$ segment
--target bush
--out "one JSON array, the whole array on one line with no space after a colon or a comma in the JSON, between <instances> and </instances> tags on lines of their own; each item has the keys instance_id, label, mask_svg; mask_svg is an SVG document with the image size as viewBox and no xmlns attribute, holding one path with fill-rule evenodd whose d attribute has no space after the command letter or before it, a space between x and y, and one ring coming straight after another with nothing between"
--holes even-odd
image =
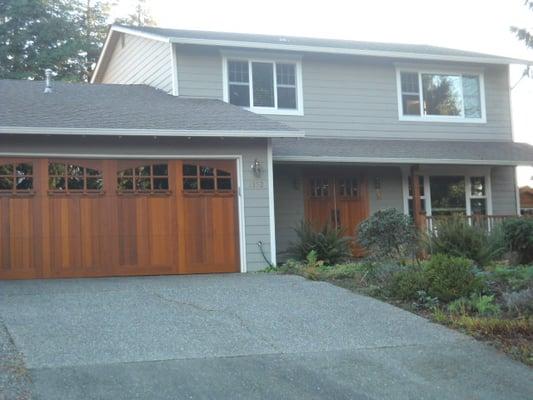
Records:
<instances>
[{"instance_id":1,"label":"bush","mask_svg":"<svg viewBox=\"0 0 533 400\"><path fill-rule=\"evenodd\" d=\"M343 231L339 229L335 229L326 224L323 229L319 231L314 230L308 222L301 222L300 226L295 230L298 239L296 243L291 243L288 250L289 255L295 259L303 261L307 260L307 256L314 250L316 259L323 262L328 265L333 265L351 257L351 246L352 238L345 236Z\"/></svg>"},{"instance_id":2,"label":"bush","mask_svg":"<svg viewBox=\"0 0 533 400\"><path fill-rule=\"evenodd\" d=\"M391 296L403 300L417 300L420 296L420 292L426 292L428 286L428 282L425 274L422 269L415 267L411 267L395 274L390 282L389 291Z\"/></svg>"},{"instance_id":3,"label":"bush","mask_svg":"<svg viewBox=\"0 0 533 400\"><path fill-rule=\"evenodd\" d=\"M521 315L533 315L533 288L529 288L515 292L507 292L502 295L502 297L508 311L514 313Z\"/></svg>"},{"instance_id":4,"label":"bush","mask_svg":"<svg viewBox=\"0 0 533 400\"><path fill-rule=\"evenodd\" d=\"M533 219L525 218L515 218L503 222L503 229L505 241L509 248L518 255L518 262L524 264L533 262Z\"/></svg>"},{"instance_id":5,"label":"bush","mask_svg":"<svg viewBox=\"0 0 533 400\"><path fill-rule=\"evenodd\" d=\"M438 298L440 301L447 302L462 297L468 297L473 293L481 290L483 287L481 280L477 277L471 260L460 257L452 257L442 254L438 254L432 256L425 268L424 273L428 286L427 291L430 296Z\"/></svg>"},{"instance_id":6,"label":"bush","mask_svg":"<svg viewBox=\"0 0 533 400\"><path fill-rule=\"evenodd\" d=\"M500 257L505 252L505 247L501 231L497 229L490 233L479 227L470 225L466 219L460 215L456 215L437 220L435 228L429 235L428 240L428 250L430 254L445 254L456 257L464 257L475 261L480 265L486 265L490 262Z\"/></svg>"},{"instance_id":7,"label":"bush","mask_svg":"<svg viewBox=\"0 0 533 400\"><path fill-rule=\"evenodd\" d=\"M416 254L417 246L417 234L411 218L393 208L378 211L364 221L358 226L357 239L359 243L368 253L372 257L378 259L400 259L406 257L412 257Z\"/></svg>"}]
</instances>

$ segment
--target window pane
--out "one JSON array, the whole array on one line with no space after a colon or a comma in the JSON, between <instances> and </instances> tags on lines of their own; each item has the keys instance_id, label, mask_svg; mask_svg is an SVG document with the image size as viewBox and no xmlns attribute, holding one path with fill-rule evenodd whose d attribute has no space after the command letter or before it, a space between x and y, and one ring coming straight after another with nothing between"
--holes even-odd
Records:
<instances>
[{"instance_id":1,"label":"window pane","mask_svg":"<svg viewBox=\"0 0 533 400\"><path fill-rule=\"evenodd\" d=\"M296 85L295 72L295 64L276 64L276 76L278 85Z\"/></svg>"},{"instance_id":2,"label":"window pane","mask_svg":"<svg viewBox=\"0 0 533 400\"><path fill-rule=\"evenodd\" d=\"M422 74L423 95L424 105L424 111L426 115L439 115L458 116L462 115L461 80L460 76L429 74Z\"/></svg>"},{"instance_id":3,"label":"window pane","mask_svg":"<svg viewBox=\"0 0 533 400\"><path fill-rule=\"evenodd\" d=\"M100 171L99 171L95 169L90 168L86 168L86 175L91 176L96 176L100 175Z\"/></svg>"},{"instance_id":4,"label":"window pane","mask_svg":"<svg viewBox=\"0 0 533 400\"><path fill-rule=\"evenodd\" d=\"M11 164L5 164L0 166L0 175L13 175L13 165Z\"/></svg>"},{"instance_id":5,"label":"window pane","mask_svg":"<svg viewBox=\"0 0 533 400\"><path fill-rule=\"evenodd\" d=\"M71 190L83 190L84 188L84 179L81 177L69 177L68 180L68 189Z\"/></svg>"},{"instance_id":6,"label":"window pane","mask_svg":"<svg viewBox=\"0 0 533 400\"><path fill-rule=\"evenodd\" d=\"M273 64L269 63L254 62L252 65L253 95L253 102L254 106L263 107L274 107L273 66Z\"/></svg>"},{"instance_id":7,"label":"window pane","mask_svg":"<svg viewBox=\"0 0 533 400\"><path fill-rule=\"evenodd\" d=\"M214 190L215 188L214 183L214 179L212 178L204 178L200 180L200 188L203 190Z\"/></svg>"},{"instance_id":8,"label":"window pane","mask_svg":"<svg viewBox=\"0 0 533 400\"><path fill-rule=\"evenodd\" d=\"M471 195L474 196L485 196L485 178L483 177L472 177L471 180Z\"/></svg>"},{"instance_id":9,"label":"window pane","mask_svg":"<svg viewBox=\"0 0 533 400\"><path fill-rule=\"evenodd\" d=\"M465 185L464 177L460 176L432 176L430 180L431 206L433 215L448 215L456 213L466 214Z\"/></svg>"},{"instance_id":10,"label":"window pane","mask_svg":"<svg viewBox=\"0 0 533 400\"><path fill-rule=\"evenodd\" d=\"M16 165L16 171L17 175L32 175L33 170L32 165L32 164L23 163ZM1 171L0 173L1 175Z\"/></svg>"},{"instance_id":11,"label":"window pane","mask_svg":"<svg viewBox=\"0 0 533 400\"><path fill-rule=\"evenodd\" d=\"M473 215L478 214L486 215L486 199L471 199L471 212Z\"/></svg>"},{"instance_id":12,"label":"window pane","mask_svg":"<svg viewBox=\"0 0 533 400\"><path fill-rule=\"evenodd\" d=\"M419 94L419 82L418 73L414 72L415 73L407 72L401 72L401 87L402 93Z\"/></svg>"},{"instance_id":13,"label":"window pane","mask_svg":"<svg viewBox=\"0 0 533 400\"><path fill-rule=\"evenodd\" d=\"M249 78L248 61L228 61L228 78L229 82L234 82L249 83Z\"/></svg>"},{"instance_id":14,"label":"window pane","mask_svg":"<svg viewBox=\"0 0 533 400\"><path fill-rule=\"evenodd\" d=\"M65 178L63 177L57 177L55 178L49 178L49 189L52 190L66 190Z\"/></svg>"},{"instance_id":15,"label":"window pane","mask_svg":"<svg viewBox=\"0 0 533 400\"><path fill-rule=\"evenodd\" d=\"M229 101L231 104L243 107L250 107L249 90L249 85L235 85L229 84Z\"/></svg>"},{"instance_id":16,"label":"window pane","mask_svg":"<svg viewBox=\"0 0 533 400\"><path fill-rule=\"evenodd\" d=\"M470 118L481 118L480 86L478 76L463 76L462 80L463 90L463 94L465 113L465 117Z\"/></svg>"},{"instance_id":17,"label":"window pane","mask_svg":"<svg viewBox=\"0 0 533 400\"><path fill-rule=\"evenodd\" d=\"M1 177L0 180L0 190L12 190L13 188L13 179L8 177Z\"/></svg>"},{"instance_id":18,"label":"window pane","mask_svg":"<svg viewBox=\"0 0 533 400\"><path fill-rule=\"evenodd\" d=\"M231 174L229 172L219 169L217 171L217 176L230 176Z\"/></svg>"},{"instance_id":19,"label":"window pane","mask_svg":"<svg viewBox=\"0 0 533 400\"><path fill-rule=\"evenodd\" d=\"M143 166L136 168L136 170L135 174L139 176L149 176L150 174L150 167L149 165L147 166Z\"/></svg>"},{"instance_id":20,"label":"window pane","mask_svg":"<svg viewBox=\"0 0 533 400\"><path fill-rule=\"evenodd\" d=\"M67 167L67 171L69 175L76 176L82 176L83 174L83 167L76 165L68 165Z\"/></svg>"},{"instance_id":21,"label":"window pane","mask_svg":"<svg viewBox=\"0 0 533 400\"><path fill-rule=\"evenodd\" d=\"M168 168L167 164L156 164L158 165L153 165L153 175L160 176L164 176L168 175Z\"/></svg>"},{"instance_id":22,"label":"window pane","mask_svg":"<svg viewBox=\"0 0 533 400\"><path fill-rule=\"evenodd\" d=\"M183 175L186 176L196 176L197 174L197 167L196 165L188 164L184 164L183 167Z\"/></svg>"},{"instance_id":23,"label":"window pane","mask_svg":"<svg viewBox=\"0 0 533 400\"><path fill-rule=\"evenodd\" d=\"M183 189L186 190L197 190L198 188L198 183L196 178L184 178L183 183Z\"/></svg>"},{"instance_id":24,"label":"window pane","mask_svg":"<svg viewBox=\"0 0 533 400\"><path fill-rule=\"evenodd\" d=\"M19 190L29 190L33 188L33 178L29 177L17 177L16 180L16 189Z\"/></svg>"},{"instance_id":25,"label":"window pane","mask_svg":"<svg viewBox=\"0 0 533 400\"><path fill-rule=\"evenodd\" d=\"M283 109L297 109L296 100L296 88L286 87L277 87L278 103L278 108Z\"/></svg>"},{"instance_id":26,"label":"window pane","mask_svg":"<svg viewBox=\"0 0 533 400\"><path fill-rule=\"evenodd\" d=\"M98 178L90 177L92 178L87 178L87 190L102 190L103 188L103 180L102 178Z\"/></svg>"},{"instance_id":27,"label":"window pane","mask_svg":"<svg viewBox=\"0 0 533 400\"><path fill-rule=\"evenodd\" d=\"M231 190L231 179L225 178L218 178L217 181L217 189L220 190Z\"/></svg>"},{"instance_id":28,"label":"window pane","mask_svg":"<svg viewBox=\"0 0 533 400\"><path fill-rule=\"evenodd\" d=\"M203 176L214 176L214 169L210 167L202 166L200 168L200 175Z\"/></svg>"},{"instance_id":29,"label":"window pane","mask_svg":"<svg viewBox=\"0 0 533 400\"><path fill-rule=\"evenodd\" d=\"M65 164L55 163L50 163L48 168L50 176L51 175L61 175L65 174L66 170L65 169Z\"/></svg>"},{"instance_id":30,"label":"window pane","mask_svg":"<svg viewBox=\"0 0 533 400\"><path fill-rule=\"evenodd\" d=\"M420 115L420 99L418 95L414 95L404 94L402 96L402 105L403 115Z\"/></svg>"},{"instance_id":31,"label":"window pane","mask_svg":"<svg viewBox=\"0 0 533 400\"><path fill-rule=\"evenodd\" d=\"M151 183L150 178L136 178L136 190L141 191L150 191L151 189Z\"/></svg>"},{"instance_id":32,"label":"window pane","mask_svg":"<svg viewBox=\"0 0 533 400\"><path fill-rule=\"evenodd\" d=\"M169 187L168 182L168 178L154 178L154 190L168 190Z\"/></svg>"},{"instance_id":33,"label":"window pane","mask_svg":"<svg viewBox=\"0 0 533 400\"><path fill-rule=\"evenodd\" d=\"M129 191L133 190L133 178L119 178L118 181L118 190L121 191Z\"/></svg>"}]
</instances>

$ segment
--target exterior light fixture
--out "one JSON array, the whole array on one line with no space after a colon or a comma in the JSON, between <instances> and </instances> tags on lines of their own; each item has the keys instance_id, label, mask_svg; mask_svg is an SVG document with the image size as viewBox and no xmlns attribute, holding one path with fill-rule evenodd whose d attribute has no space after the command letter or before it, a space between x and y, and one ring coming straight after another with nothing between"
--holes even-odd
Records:
<instances>
[{"instance_id":1,"label":"exterior light fixture","mask_svg":"<svg viewBox=\"0 0 533 400\"><path fill-rule=\"evenodd\" d=\"M255 159L252 164L251 167L252 170L254 175L256 178L260 178L261 177L262 169L261 162L257 159Z\"/></svg>"}]
</instances>

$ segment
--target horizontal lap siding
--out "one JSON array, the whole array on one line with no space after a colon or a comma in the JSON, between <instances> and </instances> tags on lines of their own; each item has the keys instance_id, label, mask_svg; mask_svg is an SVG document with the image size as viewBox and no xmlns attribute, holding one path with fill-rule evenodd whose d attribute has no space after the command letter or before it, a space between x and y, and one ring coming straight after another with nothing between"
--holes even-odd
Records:
<instances>
[{"instance_id":1,"label":"horizontal lap siding","mask_svg":"<svg viewBox=\"0 0 533 400\"><path fill-rule=\"evenodd\" d=\"M418 122L399 121L395 65L392 60L368 59L305 54L302 58L303 82L304 116L288 116L268 115L272 118L304 130L308 136L333 137L361 137L370 138L379 137L396 138L498 140L511 140L511 129L507 66L484 66L487 120L486 124ZM177 48L179 87L180 95L195 97L209 97L222 99L222 56L219 48L182 46ZM456 64L436 63L443 68L461 69L461 65ZM267 58L277 58L266 52L260 52ZM252 56L257 56L258 52L254 51Z\"/></svg>"},{"instance_id":2,"label":"horizontal lap siding","mask_svg":"<svg viewBox=\"0 0 533 400\"><path fill-rule=\"evenodd\" d=\"M3 152L34 154L51 153L64 155L81 154L93 154L103 157L107 155L122 155L134 158L138 155L148 155L152 156L167 155L199 156L204 155L242 155L243 163L243 180L244 218L247 249L246 255L248 271L255 271L264 268L266 264L257 245L260 240L264 245L265 254L270 257L270 235L268 189L267 146L267 139L200 139L162 138L157 140L149 138L98 138L94 137L82 138L68 138L25 136L11 137L0 134L0 146ZM264 166L260 179L255 177L250 167L256 159Z\"/></svg>"},{"instance_id":3,"label":"horizontal lap siding","mask_svg":"<svg viewBox=\"0 0 533 400\"><path fill-rule=\"evenodd\" d=\"M169 93L172 91L172 69L169 44L162 42L143 38L131 35L125 34L124 45L123 47L121 38L117 41L110 61L102 78L102 83L127 84L145 84L162 90Z\"/></svg>"}]
</instances>

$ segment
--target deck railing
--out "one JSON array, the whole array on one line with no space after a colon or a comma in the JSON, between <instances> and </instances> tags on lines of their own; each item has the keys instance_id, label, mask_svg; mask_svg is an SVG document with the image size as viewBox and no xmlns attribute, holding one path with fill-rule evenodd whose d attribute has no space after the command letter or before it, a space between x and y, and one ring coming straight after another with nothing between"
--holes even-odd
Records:
<instances>
[{"instance_id":1,"label":"deck railing","mask_svg":"<svg viewBox=\"0 0 533 400\"><path fill-rule=\"evenodd\" d=\"M525 216L511 215L474 215L468 216L464 215L466 216L462 216L470 225L474 226L479 227L489 232L504 221L509 219L520 218L533 218L533 216L529 215ZM453 217L449 216L428 216L424 215L425 221L425 228L428 233L435 231L439 221L445 221L445 220ZM458 216L453 216L456 218Z\"/></svg>"}]
</instances>

